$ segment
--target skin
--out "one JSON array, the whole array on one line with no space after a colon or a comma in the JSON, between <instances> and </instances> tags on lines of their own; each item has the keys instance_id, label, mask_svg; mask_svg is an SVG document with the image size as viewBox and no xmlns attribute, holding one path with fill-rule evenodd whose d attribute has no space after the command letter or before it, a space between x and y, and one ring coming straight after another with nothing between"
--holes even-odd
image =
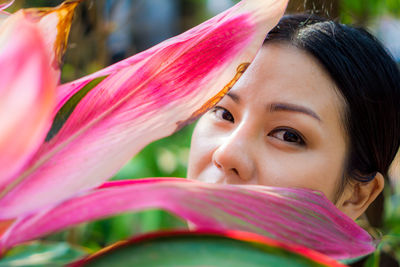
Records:
<instances>
[{"instance_id":1,"label":"skin","mask_svg":"<svg viewBox=\"0 0 400 267\"><path fill-rule=\"evenodd\" d=\"M344 173L344 168L348 151L348 138L343 125L343 115L345 108L345 102L337 90L334 82L314 58L305 52L287 44L271 43L264 46L242 77L216 107L204 115L199 121L193 133L188 168L188 178L211 183L232 184L254 184L271 186L307 188L323 192L329 200L336 203L337 207L354 219L361 215L383 187L383 180L377 183L378 178L365 186L358 183L349 183L341 195L337 197L338 188Z\"/></svg>"}]
</instances>

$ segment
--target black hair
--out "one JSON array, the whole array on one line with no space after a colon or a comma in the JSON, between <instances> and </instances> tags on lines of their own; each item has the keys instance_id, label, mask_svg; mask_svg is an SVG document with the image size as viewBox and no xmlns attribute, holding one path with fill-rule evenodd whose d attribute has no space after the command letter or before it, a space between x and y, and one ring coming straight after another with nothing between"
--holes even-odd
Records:
<instances>
[{"instance_id":1,"label":"black hair","mask_svg":"<svg viewBox=\"0 0 400 267\"><path fill-rule=\"evenodd\" d=\"M345 183L351 179L363 182L367 182L374 178L378 171L387 178L389 168L399 148L400 138L400 72L394 60L377 39L365 30L361 28L352 27L312 15L290 15L283 17L277 26L266 36L265 43L274 42L281 42L288 43L314 56L325 69L335 83L339 92L345 101L344 124L349 140L349 147L344 178Z\"/></svg>"}]
</instances>

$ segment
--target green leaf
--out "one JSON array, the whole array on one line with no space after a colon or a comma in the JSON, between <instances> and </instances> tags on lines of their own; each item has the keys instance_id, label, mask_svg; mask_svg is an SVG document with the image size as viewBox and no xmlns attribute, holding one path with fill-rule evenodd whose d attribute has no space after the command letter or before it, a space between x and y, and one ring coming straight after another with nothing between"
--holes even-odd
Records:
<instances>
[{"instance_id":1,"label":"green leaf","mask_svg":"<svg viewBox=\"0 0 400 267\"><path fill-rule=\"evenodd\" d=\"M157 266L169 267L170 266L201 266L236 267L277 266L342 266L342 265L320 254L314 254L309 251L303 250L303 255L286 249L276 244L271 244L255 239L253 235L243 232L216 233L212 234L203 233L177 232L171 233L157 234L132 240L125 243L107 248L102 252L91 258L86 262L80 262L75 266L111 266L115 267L122 266L144 266L148 267Z\"/></svg>"},{"instance_id":2,"label":"green leaf","mask_svg":"<svg viewBox=\"0 0 400 267\"><path fill-rule=\"evenodd\" d=\"M380 253L377 249L377 251L373 253L373 254L369 256L364 265L364 267L379 267L380 255Z\"/></svg>"},{"instance_id":3,"label":"green leaf","mask_svg":"<svg viewBox=\"0 0 400 267\"><path fill-rule=\"evenodd\" d=\"M84 250L77 247L73 247L66 243L54 243L34 242L26 245L22 245L14 248L7 252L7 253L0 261L0 267L18 266L22 266L26 267L31 266L63 266L68 263L77 260L81 258L87 254Z\"/></svg>"}]
</instances>

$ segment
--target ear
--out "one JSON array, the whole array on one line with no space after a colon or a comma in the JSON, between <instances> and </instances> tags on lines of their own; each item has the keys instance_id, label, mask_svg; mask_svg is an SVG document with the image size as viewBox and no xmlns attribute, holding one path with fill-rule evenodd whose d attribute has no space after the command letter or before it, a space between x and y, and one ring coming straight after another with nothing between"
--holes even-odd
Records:
<instances>
[{"instance_id":1,"label":"ear","mask_svg":"<svg viewBox=\"0 0 400 267\"><path fill-rule=\"evenodd\" d=\"M354 220L356 219L364 213L368 207L376 198L384 188L384 179L382 174L378 172L374 178L369 182L351 182L347 184L345 190L336 203L336 206L343 212L347 215Z\"/></svg>"}]
</instances>

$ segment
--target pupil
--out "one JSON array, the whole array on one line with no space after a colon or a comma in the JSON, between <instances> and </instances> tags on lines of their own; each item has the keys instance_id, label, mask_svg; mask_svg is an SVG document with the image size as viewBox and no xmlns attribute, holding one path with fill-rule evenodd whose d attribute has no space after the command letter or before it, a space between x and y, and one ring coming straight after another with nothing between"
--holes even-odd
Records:
<instances>
[{"instance_id":1,"label":"pupil","mask_svg":"<svg viewBox=\"0 0 400 267\"><path fill-rule=\"evenodd\" d=\"M229 112L225 111L224 111L222 116L223 118L223 119L231 121L232 119L232 117Z\"/></svg>"},{"instance_id":2,"label":"pupil","mask_svg":"<svg viewBox=\"0 0 400 267\"><path fill-rule=\"evenodd\" d=\"M298 142L298 138L297 135L296 135L293 133L289 132L285 132L284 136L284 140L290 142Z\"/></svg>"}]
</instances>

